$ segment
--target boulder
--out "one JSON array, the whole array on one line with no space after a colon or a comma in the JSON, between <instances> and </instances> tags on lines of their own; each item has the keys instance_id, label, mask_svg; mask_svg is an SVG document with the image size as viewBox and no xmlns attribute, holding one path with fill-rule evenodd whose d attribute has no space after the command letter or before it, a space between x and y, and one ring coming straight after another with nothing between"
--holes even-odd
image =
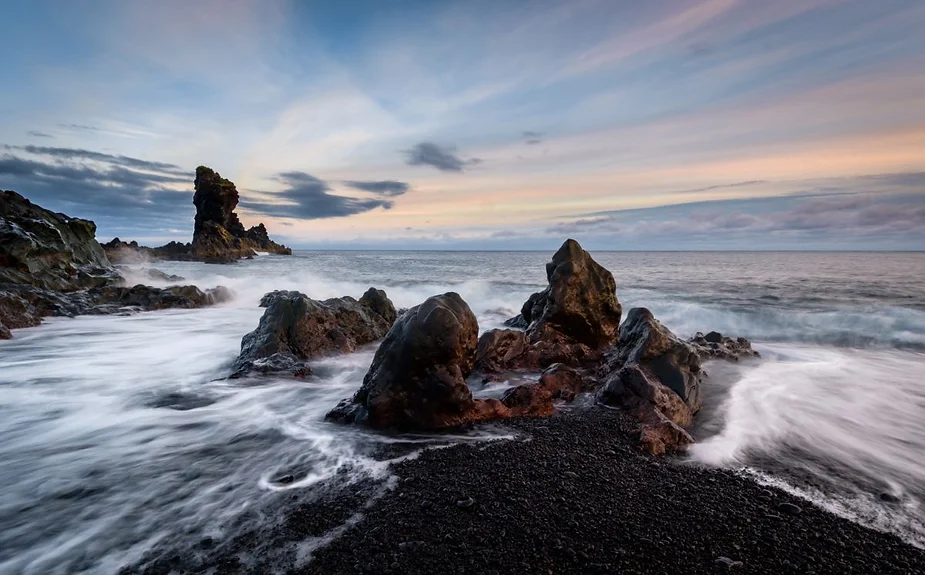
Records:
<instances>
[{"instance_id":1,"label":"boulder","mask_svg":"<svg viewBox=\"0 0 925 575\"><path fill-rule=\"evenodd\" d=\"M659 410L650 405L637 410L636 415L639 421L638 429L640 437L640 447L652 455L662 455L668 453L684 451L694 440L687 431L672 421Z\"/></svg>"},{"instance_id":2,"label":"boulder","mask_svg":"<svg viewBox=\"0 0 925 575\"><path fill-rule=\"evenodd\" d=\"M0 191L0 284L28 285L50 290L71 291L110 284L119 281L120 277L107 258L102 248L95 239L96 225L91 221L71 217L39 207L13 191Z\"/></svg>"},{"instance_id":3,"label":"boulder","mask_svg":"<svg viewBox=\"0 0 925 575\"><path fill-rule=\"evenodd\" d=\"M264 372L271 371L267 366L284 365L287 372L291 366L303 367L306 360L336 353L350 353L359 346L383 338L395 321L396 310L383 291L370 288L359 301L349 297L337 298L320 301L313 300L301 293L292 291L277 291L266 294L259 304L266 309L257 328L243 337L240 354L233 366L234 378L250 372ZM276 356L273 361L267 361L272 356Z\"/></svg>"},{"instance_id":4,"label":"boulder","mask_svg":"<svg viewBox=\"0 0 925 575\"><path fill-rule=\"evenodd\" d=\"M735 338L727 337L716 331L712 331L705 335L698 333L688 341L698 353L702 359L721 359L734 362L747 357L760 357L759 353L751 348L751 343L744 337Z\"/></svg>"},{"instance_id":5,"label":"boulder","mask_svg":"<svg viewBox=\"0 0 925 575\"><path fill-rule=\"evenodd\" d=\"M593 349L601 349L612 344L616 340L619 330L622 308L616 296L615 282L612 274L594 261L588 253L574 240L568 239L560 248L546 266L548 286L544 291L533 295L525 304L522 311L523 320L528 321L527 333L531 342L554 339L562 336Z\"/></svg>"},{"instance_id":6,"label":"boulder","mask_svg":"<svg viewBox=\"0 0 925 575\"><path fill-rule=\"evenodd\" d=\"M327 419L351 423L360 423L379 428L438 429L484 419L507 416L509 410L498 400L474 400L465 380L472 370L476 350L478 327L475 315L458 294L450 292L428 298L425 302L410 309L396 321L379 347L360 389L352 399L343 401L327 414Z\"/></svg>"},{"instance_id":7,"label":"boulder","mask_svg":"<svg viewBox=\"0 0 925 575\"><path fill-rule=\"evenodd\" d=\"M645 308L633 308L628 314L621 328L615 350L602 367L604 376L627 365L636 365L653 380L662 384L677 394L694 414L701 406L700 388L702 376L700 355L692 346L681 340L654 318L651 312Z\"/></svg>"},{"instance_id":8,"label":"boulder","mask_svg":"<svg viewBox=\"0 0 925 575\"><path fill-rule=\"evenodd\" d=\"M597 400L602 403L619 407L634 415L639 422L638 427L641 446L650 453L657 454L683 450L692 440L684 429L692 424L694 416L701 406L700 386L703 375L699 355L694 347L679 339L653 317L650 311L644 308L631 309L620 329L618 343L607 353L605 362L598 368L598 377L603 383L597 393Z\"/></svg>"}]
</instances>

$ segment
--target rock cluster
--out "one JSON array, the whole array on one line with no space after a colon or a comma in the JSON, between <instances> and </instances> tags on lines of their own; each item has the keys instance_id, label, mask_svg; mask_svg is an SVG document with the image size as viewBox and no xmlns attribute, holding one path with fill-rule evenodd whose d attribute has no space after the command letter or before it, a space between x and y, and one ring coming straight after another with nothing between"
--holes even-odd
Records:
<instances>
[{"instance_id":1,"label":"rock cluster","mask_svg":"<svg viewBox=\"0 0 925 575\"><path fill-rule=\"evenodd\" d=\"M233 366L233 377L240 377L249 373L290 372L300 375L309 373L304 361L336 353L350 353L360 346L382 338L393 324L397 315L394 306L383 291L371 288L358 300L348 297L316 301L296 291L277 291L266 294L259 304L266 309L257 328L242 338L241 351Z\"/></svg>"},{"instance_id":2,"label":"rock cluster","mask_svg":"<svg viewBox=\"0 0 925 575\"><path fill-rule=\"evenodd\" d=\"M703 359L715 358L730 361L737 361L742 358L749 357L760 357L759 353L751 348L751 344L747 339L740 337L735 339L727 337L716 331L711 331L705 335L698 333L688 341Z\"/></svg>"},{"instance_id":3,"label":"rock cluster","mask_svg":"<svg viewBox=\"0 0 925 575\"><path fill-rule=\"evenodd\" d=\"M11 329L38 326L42 317L113 313L128 310L154 310L172 307L191 308L209 305L230 299L231 292L224 288L203 291L194 286L174 286L162 289L141 285L128 287L95 238L96 225L92 222L55 213L34 204L14 191L0 191L0 339L12 338ZM171 276L152 270L160 281L183 280L177 276Z\"/></svg>"},{"instance_id":4,"label":"rock cluster","mask_svg":"<svg viewBox=\"0 0 925 575\"><path fill-rule=\"evenodd\" d=\"M291 255L291 249L270 240L265 226L261 223L248 229L244 228L235 211L239 200L239 194L234 183L207 167L199 166L196 171L193 202L196 208L192 243L171 242L163 246L152 248L139 245L136 241L124 242L117 238L103 245L110 260L120 263L134 263L153 260L191 260L212 263L231 263L243 258L253 257L259 251L287 255Z\"/></svg>"}]
</instances>

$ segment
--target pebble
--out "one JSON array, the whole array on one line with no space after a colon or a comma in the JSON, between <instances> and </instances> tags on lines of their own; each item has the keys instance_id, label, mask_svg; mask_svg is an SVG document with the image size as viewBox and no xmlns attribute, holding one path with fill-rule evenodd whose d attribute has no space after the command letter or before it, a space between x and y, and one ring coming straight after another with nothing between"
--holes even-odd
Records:
<instances>
[{"instance_id":1,"label":"pebble","mask_svg":"<svg viewBox=\"0 0 925 575\"><path fill-rule=\"evenodd\" d=\"M458 500L455 505L459 508L468 508L473 506L475 502L474 498L468 497L467 498Z\"/></svg>"},{"instance_id":2,"label":"pebble","mask_svg":"<svg viewBox=\"0 0 925 575\"><path fill-rule=\"evenodd\" d=\"M576 479L580 476L576 473L571 471L566 471L562 474L565 476L574 479Z\"/></svg>"},{"instance_id":3,"label":"pebble","mask_svg":"<svg viewBox=\"0 0 925 575\"><path fill-rule=\"evenodd\" d=\"M728 569L739 568L743 566L743 562L734 560L730 558L724 556L720 556L715 559L714 563L719 566L724 567Z\"/></svg>"},{"instance_id":4,"label":"pebble","mask_svg":"<svg viewBox=\"0 0 925 575\"><path fill-rule=\"evenodd\" d=\"M802 512L802 509L796 505L788 502L783 502L785 503L780 503L777 507L778 510L782 512L793 516L798 515Z\"/></svg>"}]
</instances>

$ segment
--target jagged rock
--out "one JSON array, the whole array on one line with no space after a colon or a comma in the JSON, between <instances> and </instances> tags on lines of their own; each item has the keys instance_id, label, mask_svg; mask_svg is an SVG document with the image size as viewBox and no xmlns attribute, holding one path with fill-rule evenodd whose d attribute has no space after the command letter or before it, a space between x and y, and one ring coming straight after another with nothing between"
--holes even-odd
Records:
<instances>
[{"instance_id":1,"label":"jagged rock","mask_svg":"<svg viewBox=\"0 0 925 575\"><path fill-rule=\"evenodd\" d=\"M51 290L70 291L117 282L120 278L95 238L96 225L91 221L69 217L63 214L55 213L36 205L13 191L0 191L0 284L29 285Z\"/></svg>"},{"instance_id":2,"label":"jagged rock","mask_svg":"<svg viewBox=\"0 0 925 575\"><path fill-rule=\"evenodd\" d=\"M7 291L0 291L0 325L2 328L3 334L0 339L11 339L12 335L9 330L36 326L40 324L41 320L41 314L30 302L16 293L12 293Z\"/></svg>"},{"instance_id":3,"label":"jagged rock","mask_svg":"<svg viewBox=\"0 0 925 575\"><path fill-rule=\"evenodd\" d=\"M696 350L702 359L723 359L729 361L736 361L744 357L760 357L759 353L751 348L751 343L745 338L740 337L735 339L724 336L718 332L712 331L705 335L698 333L688 341Z\"/></svg>"},{"instance_id":4,"label":"jagged rock","mask_svg":"<svg viewBox=\"0 0 925 575\"><path fill-rule=\"evenodd\" d=\"M620 336L616 346L616 353L609 357L604 366L604 372L612 372L626 365L637 365L647 374L676 393L687 405L693 414L697 412L701 405L700 387L702 376L700 356L692 346L676 337L673 333L656 320L647 308L633 308L627 315L626 319L620 329Z\"/></svg>"},{"instance_id":5,"label":"jagged rock","mask_svg":"<svg viewBox=\"0 0 925 575\"><path fill-rule=\"evenodd\" d=\"M639 423L640 444L641 448L653 455L662 455L666 453L684 451L694 440L687 431L672 421L659 410L651 406L645 406L636 411Z\"/></svg>"},{"instance_id":6,"label":"jagged rock","mask_svg":"<svg viewBox=\"0 0 925 575\"><path fill-rule=\"evenodd\" d=\"M233 295L230 289L221 286L203 291L192 285L157 288L140 284L132 287L113 287L95 288L88 293L95 305L113 305L123 308L127 307L145 310L156 310L172 308L192 309L216 304L232 299Z\"/></svg>"},{"instance_id":7,"label":"jagged rock","mask_svg":"<svg viewBox=\"0 0 925 575\"><path fill-rule=\"evenodd\" d=\"M342 401L327 415L328 419L350 423L360 423L379 428L403 428L434 429L458 425L472 421L508 416L510 411L498 400L474 400L465 380L472 370L477 342L478 326L475 315L458 294L451 292L429 298L421 304L410 309L396 321L379 347L361 388L352 399Z\"/></svg>"},{"instance_id":8,"label":"jagged rock","mask_svg":"<svg viewBox=\"0 0 925 575\"><path fill-rule=\"evenodd\" d=\"M197 260L218 263L227 263L255 255L255 250L286 254L291 254L291 250L270 240L262 223L246 231L234 210L238 203L239 195L234 184L206 166L199 166L196 171L194 202L197 209L191 251L192 257Z\"/></svg>"},{"instance_id":9,"label":"jagged rock","mask_svg":"<svg viewBox=\"0 0 925 575\"><path fill-rule=\"evenodd\" d=\"M631 309L620 329L618 341L608 353L605 362L598 368L598 377L603 383L597 394L597 400L602 403L619 407L635 415L639 422L640 442L644 449L655 454L683 450L692 440L684 429L692 424L693 417L701 406L700 386L703 375L701 368L700 356L694 347L682 341L656 320L649 310L642 308Z\"/></svg>"},{"instance_id":10,"label":"jagged rock","mask_svg":"<svg viewBox=\"0 0 925 575\"><path fill-rule=\"evenodd\" d=\"M383 291L370 288L359 301L349 297L337 298L320 301L313 300L296 291L276 291L266 294L259 304L266 309L257 328L242 339L241 352L233 367L233 376L238 377L252 371L266 372L267 358L278 354L272 365L288 363L283 371L291 371L291 367L304 364L306 360L334 353L346 353L354 351L356 347L383 338L395 321L396 313L394 307Z\"/></svg>"},{"instance_id":11,"label":"jagged rock","mask_svg":"<svg viewBox=\"0 0 925 575\"><path fill-rule=\"evenodd\" d=\"M0 322L0 340L2 340L7 339L7 340L12 338L12 334L10 330Z\"/></svg>"},{"instance_id":12,"label":"jagged rock","mask_svg":"<svg viewBox=\"0 0 925 575\"><path fill-rule=\"evenodd\" d=\"M489 372L495 372L513 369L528 369L543 368L558 362L575 366L597 362L603 350L617 339L622 308L615 294L615 282L611 273L596 263L586 251L574 240L567 240L556 253L546 267L549 286L543 291L532 294L524 304L519 315L504 323L508 326L525 329L526 346L522 351L519 338L505 330L486 333L480 343L478 369Z\"/></svg>"},{"instance_id":13,"label":"jagged rock","mask_svg":"<svg viewBox=\"0 0 925 575\"><path fill-rule=\"evenodd\" d=\"M232 263L243 258L251 259L258 251L291 256L291 249L271 240L265 226L261 223L246 230L234 210L238 204L239 196L234 183L207 167L199 166L196 171L194 201L197 210L194 222L193 242L189 243L171 242L163 246L153 248L139 245L136 241L124 242L117 238L103 245L111 260L120 263L139 263L158 260L201 261L209 263Z\"/></svg>"},{"instance_id":14,"label":"jagged rock","mask_svg":"<svg viewBox=\"0 0 925 575\"><path fill-rule=\"evenodd\" d=\"M688 406L679 395L649 375L638 364L629 364L606 375L596 397L599 402L632 410L651 405L663 413L674 423L683 427L689 427L693 421L693 414Z\"/></svg>"},{"instance_id":15,"label":"jagged rock","mask_svg":"<svg viewBox=\"0 0 925 575\"><path fill-rule=\"evenodd\" d=\"M528 322L527 333L531 342L554 339L563 336L592 349L600 349L613 343L617 338L622 310L615 293L615 282L611 273L595 262L587 252L574 240L569 239L560 247L546 267L548 286L544 291L532 295L521 309L522 322Z\"/></svg>"}]
</instances>

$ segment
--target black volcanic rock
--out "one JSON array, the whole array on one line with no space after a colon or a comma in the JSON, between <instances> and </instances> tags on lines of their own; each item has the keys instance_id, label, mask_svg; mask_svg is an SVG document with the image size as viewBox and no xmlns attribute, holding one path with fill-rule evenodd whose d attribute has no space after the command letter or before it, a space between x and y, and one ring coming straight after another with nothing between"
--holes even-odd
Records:
<instances>
[{"instance_id":1,"label":"black volcanic rock","mask_svg":"<svg viewBox=\"0 0 925 575\"><path fill-rule=\"evenodd\" d=\"M270 239L266 227L261 223L248 229L244 228L235 211L239 200L239 194L234 183L207 167L199 166L196 171L194 201L196 209L194 224L193 241L187 244L171 242L163 246L152 248L138 245L136 241L124 242L117 238L103 245L112 260L119 263L134 263L159 260L200 261L211 263L232 263L240 259L253 257L259 251L291 256L291 249Z\"/></svg>"},{"instance_id":2,"label":"black volcanic rock","mask_svg":"<svg viewBox=\"0 0 925 575\"><path fill-rule=\"evenodd\" d=\"M510 411L498 400L475 400L464 379L471 373L475 357L478 329L476 317L458 294L451 292L431 297L404 313L391 328L378 349L361 387L352 399L341 401L326 417L331 420L363 424L379 428L433 429L450 427L473 421L508 416Z\"/></svg>"},{"instance_id":3,"label":"black volcanic rock","mask_svg":"<svg viewBox=\"0 0 925 575\"><path fill-rule=\"evenodd\" d=\"M574 240L565 241L546 266L548 286L544 291L532 294L524 304L519 315L504 322L507 326L525 330L525 334L519 336L512 330L495 330L485 333L479 343L477 369L486 372L498 372L514 369L543 369L555 363L564 363L573 367L593 365L601 359L602 352L618 338L622 307L616 296L615 280L610 272L601 266Z\"/></svg>"},{"instance_id":4,"label":"black volcanic rock","mask_svg":"<svg viewBox=\"0 0 925 575\"><path fill-rule=\"evenodd\" d=\"M233 366L233 377L240 377L252 372L264 373L280 371L302 372L305 360L337 353L350 353L360 346L384 337L395 321L396 313L394 307L383 291L370 288L359 301L350 297L334 298L323 301L313 300L301 293L293 291L277 291L266 294L261 300L261 306L267 308L257 328L242 338L241 351Z\"/></svg>"},{"instance_id":5,"label":"black volcanic rock","mask_svg":"<svg viewBox=\"0 0 925 575\"><path fill-rule=\"evenodd\" d=\"M13 191L1 191L0 196L0 340L12 337L10 330L40 325L41 317L115 313L130 310L153 310L177 307L191 308L214 304L231 298L231 291L221 287L204 291L194 286L174 286L162 289L139 285L128 287L124 285L124 279L110 262L103 248L95 238L96 227L93 222L50 211L34 204ZM126 244L116 239L108 245L114 253L139 253L137 243ZM177 276L168 276L160 272L158 279L168 281L182 280Z\"/></svg>"},{"instance_id":6,"label":"black volcanic rock","mask_svg":"<svg viewBox=\"0 0 925 575\"><path fill-rule=\"evenodd\" d=\"M0 191L0 284L23 284L51 290L70 291L104 285L119 280L119 275L113 267L95 238L96 226L92 221L69 217L40 207L13 191Z\"/></svg>"}]
</instances>

